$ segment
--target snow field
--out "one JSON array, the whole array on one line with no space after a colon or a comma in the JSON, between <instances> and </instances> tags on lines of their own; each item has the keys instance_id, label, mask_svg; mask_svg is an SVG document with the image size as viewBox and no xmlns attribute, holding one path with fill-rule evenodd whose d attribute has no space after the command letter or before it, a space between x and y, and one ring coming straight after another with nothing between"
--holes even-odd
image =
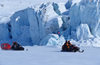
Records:
<instances>
[{"instance_id":1,"label":"snow field","mask_svg":"<svg viewBox=\"0 0 100 65\"><path fill-rule=\"evenodd\" d=\"M81 48L85 50L85 52L83 53L75 52L77 53L69 52L60 52L61 49L56 47L55 49L55 47L41 46L35 46L29 47L31 46L25 46L26 49L28 49L28 51L15 51L9 50L11 51L0 50L0 65L99 65L100 63L100 51L99 53L100 48L90 47L86 48L88 47L83 48L85 47Z\"/></svg>"}]
</instances>

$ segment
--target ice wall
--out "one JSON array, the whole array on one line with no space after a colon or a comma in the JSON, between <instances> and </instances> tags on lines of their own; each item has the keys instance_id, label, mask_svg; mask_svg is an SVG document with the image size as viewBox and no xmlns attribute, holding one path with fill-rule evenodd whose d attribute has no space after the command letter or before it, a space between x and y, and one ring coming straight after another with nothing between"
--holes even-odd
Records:
<instances>
[{"instance_id":1,"label":"ice wall","mask_svg":"<svg viewBox=\"0 0 100 65\"><path fill-rule=\"evenodd\" d=\"M7 24L0 24L0 39L1 41L5 40L9 40L10 38L8 30L8 28Z\"/></svg>"},{"instance_id":2,"label":"ice wall","mask_svg":"<svg viewBox=\"0 0 100 65\"><path fill-rule=\"evenodd\" d=\"M45 3L37 7L26 8L26 9L15 12L10 18L10 20L9 22L4 24L0 24L0 31L1 29L0 35L3 37L0 37L0 40L5 40L18 41L20 44L25 45L58 45L64 43L63 41L59 42L59 41L65 38L66 40L70 40L73 39L77 41L83 40L87 40L89 39L93 40L93 39L98 37L99 39L100 35L99 33L100 31L100 13L99 8L100 10L99 1L95 0L81 0L80 3L75 3L73 4L74 1L71 0L66 3L67 4L59 3L52 3L50 2L45 4ZM58 32L60 32L60 35L58 35ZM58 40L59 38L60 40ZM3 32L5 33L2 33ZM51 34L53 35L50 35Z\"/></svg>"},{"instance_id":3,"label":"ice wall","mask_svg":"<svg viewBox=\"0 0 100 65\"><path fill-rule=\"evenodd\" d=\"M50 34L44 38L40 43L40 45L55 46L62 47L63 43L64 45L65 40L63 36L60 36L60 37L56 34Z\"/></svg>"},{"instance_id":4,"label":"ice wall","mask_svg":"<svg viewBox=\"0 0 100 65\"><path fill-rule=\"evenodd\" d=\"M1 32L2 37L0 38L3 39L3 36L6 41L6 38L11 41L14 42L12 41L16 41L23 45L40 45L39 43L45 36L51 32L52 33L54 33L55 30L57 32L62 25L63 22L62 21L61 17L59 15L62 13L59 10L58 4L54 3L46 3L48 4L43 4L38 8L37 9L33 8L26 8L26 9L15 12L10 18L10 21L4 25L7 25L7 27L2 24L0 25L5 27L1 27L2 30L6 30L4 29L7 28L7 30L5 34L3 35ZM48 33L47 31L47 25L50 28ZM46 31L47 33L44 32Z\"/></svg>"},{"instance_id":5,"label":"ice wall","mask_svg":"<svg viewBox=\"0 0 100 65\"><path fill-rule=\"evenodd\" d=\"M99 18L100 12L99 14L100 10L99 9L100 7L98 6L99 2L96 0L97 1L93 0L81 0L83 1L79 1L81 2L77 4L76 2L72 7L71 7L69 11L71 12L69 12L70 22L69 26L64 33L65 38L70 38L71 39L78 40L76 35L77 35L76 31L79 25L80 26L82 24L87 24L87 25L89 28L90 33L95 37L99 36L98 35L97 33L99 32L99 22L100 24L99 20L100 16ZM86 31L88 29L87 27ZM85 38L83 35L84 39L85 39ZM84 30L84 27L83 28Z\"/></svg>"},{"instance_id":6,"label":"ice wall","mask_svg":"<svg viewBox=\"0 0 100 65\"><path fill-rule=\"evenodd\" d=\"M22 10L14 13L11 17L11 21L8 23L12 26L11 27L12 41L18 41L20 44L25 45L32 45L31 40L32 42L30 35L30 30L29 32L30 26L28 18L28 15L27 10L29 9L24 9L26 10Z\"/></svg>"},{"instance_id":7,"label":"ice wall","mask_svg":"<svg viewBox=\"0 0 100 65\"><path fill-rule=\"evenodd\" d=\"M78 27L76 31L78 41L79 40L87 40L93 38L93 35L91 33L89 28L87 24L82 24L79 26Z\"/></svg>"},{"instance_id":8,"label":"ice wall","mask_svg":"<svg viewBox=\"0 0 100 65\"><path fill-rule=\"evenodd\" d=\"M22 45L39 45L39 42L43 39L46 34L45 33L44 23L43 19L44 15L42 12L44 11L40 10L37 10L37 11L32 8L26 8L26 9L15 12L10 18L10 21L9 22L4 24L0 24L0 31L1 29L0 36L1 34L0 40L3 41L1 40L5 41L3 42L10 41L9 43L13 43L11 42L16 41L18 42Z\"/></svg>"},{"instance_id":9,"label":"ice wall","mask_svg":"<svg viewBox=\"0 0 100 65\"><path fill-rule=\"evenodd\" d=\"M33 45L36 45L34 44L39 45L40 41L44 38L45 34L46 36L45 32L44 23L43 25L44 22L42 17L43 17L42 11L40 11L36 12L36 11L30 8L29 8L27 12L28 12L28 17L30 25L30 33Z\"/></svg>"}]
</instances>

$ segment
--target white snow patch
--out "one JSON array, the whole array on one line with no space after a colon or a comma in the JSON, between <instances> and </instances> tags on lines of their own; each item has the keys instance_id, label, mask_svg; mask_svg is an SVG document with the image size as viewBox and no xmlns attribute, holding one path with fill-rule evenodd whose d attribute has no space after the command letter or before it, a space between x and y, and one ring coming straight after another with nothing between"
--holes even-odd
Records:
<instances>
[{"instance_id":1,"label":"white snow patch","mask_svg":"<svg viewBox=\"0 0 100 65\"><path fill-rule=\"evenodd\" d=\"M20 18L20 17L19 15L16 19L16 23Z\"/></svg>"},{"instance_id":2,"label":"white snow patch","mask_svg":"<svg viewBox=\"0 0 100 65\"><path fill-rule=\"evenodd\" d=\"M6 23L10 21L10 17L2 17L1 15L0 20L0 25L2 23Z\"/></svg>"}]
</instances>

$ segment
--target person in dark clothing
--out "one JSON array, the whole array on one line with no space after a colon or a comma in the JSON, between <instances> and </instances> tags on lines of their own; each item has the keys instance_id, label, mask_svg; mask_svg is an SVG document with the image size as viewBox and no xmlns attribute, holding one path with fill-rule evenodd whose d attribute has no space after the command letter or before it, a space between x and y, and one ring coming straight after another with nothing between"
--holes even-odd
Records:
<instances>
[{"instance_id":1,"label":"person in dark clothing","mask_svg":"<svg viewBox=\"0 0 100 65\"><path fill-rule=\"evenodd\" d=\"M62 51L69 51L69 48L67 40L62 47Z\"/></svg>"},{"instance_id":2,"label":"person in dark clothing","mask_svg":"<svg viewBox=\"0 0 100 65\"><path fill-rule=\"evenodd\" d=\"M76 52L80 50L80 48L70 43L70 41L66 41L62 47L62 51L72 52Z\"/></svg>"},{"instance_id":3,"label":"person in dark clothing","mask_svg":"<svg viewBox=\"0 0 100 65\"><path fill-rule=\"evenodd\" d=\"M13 44L11 48L13 50L24 50L24 48L16 42L13 42Z\"/></svg>"}]
</instances>

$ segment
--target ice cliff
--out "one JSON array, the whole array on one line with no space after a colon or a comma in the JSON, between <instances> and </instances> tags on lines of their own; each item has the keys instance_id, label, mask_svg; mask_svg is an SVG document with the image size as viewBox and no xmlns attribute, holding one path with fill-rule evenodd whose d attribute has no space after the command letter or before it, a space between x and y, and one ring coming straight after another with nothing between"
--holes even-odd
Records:
<instances>
[{"instance_id":1,"label":"ice cliff","mask_svg":"<svg viewBox=\"0 0 100 65\"><path fill-rule=\"evenodd\" d=\"M100 33L99 35L100 29L100 8L99 4L100 4L99 0L81 0L78 2L74 2L74 0L70 0L65 3L67 4L61 3L55 3L47 2L49 3L44 3L37 7L30 7L23 10L18 11L13 14L10 18L10 21L7 23L1 23L0 26L0 31L1 29L0 36L1 34L0 40L2 40L2 42L8 41L9 43L9 40L14 41L18 41L20 44L25 45L61 45L63 44L65 40L70 40L72 39L76 41L85 40L94 40L98 38L100 38ZM60 32L60 34L57 33ZM62 40L64 41L61 41Z\"/></svg>"}]
</instances>

